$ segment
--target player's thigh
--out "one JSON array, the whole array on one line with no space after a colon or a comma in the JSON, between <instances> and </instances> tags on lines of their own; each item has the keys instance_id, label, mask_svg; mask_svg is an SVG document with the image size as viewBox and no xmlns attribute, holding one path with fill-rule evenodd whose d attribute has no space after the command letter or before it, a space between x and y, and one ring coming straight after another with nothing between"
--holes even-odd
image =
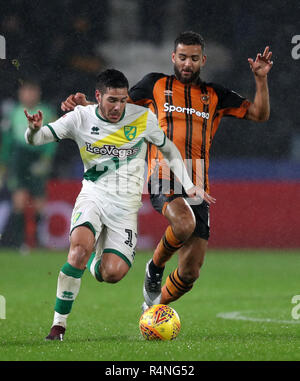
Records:
<instances>
[{"instance_id":1,"label":"player's thigh","mask_svg":"<svg viewBox=\"0 0 300 381\"><path fill-rule=\"evenodd\" d=\"M121 260L120 263L124 262L128 266L128 270L132 266L135 256L135 250L137 242L137 220L134 215L132 219L124 219L123 224L114 225L110 222L106 222L106 231L102 241L97 243L97 250L102 247L102 256L103 258L107 253L109 258L109 254L113 254ZM106 259L108 264L109 259ZM116 259L110 259L113 261Z\"/></svg>"},{"instance_id":2,"label":"player's thigh","mask_svg":"<svg viewBox=\"0 0 300 381\"><path fill-rule=\"evenodd\" d=\"M71 218L70 231L70 235L78 228L84 226L90 229L94 236L96 243L103 229L104 225L101 219L102 219L101 209L97 203L92 199L92 196L87 197L85 194L80 194L77 199L73 210Z\"/></svg>"},{"instance_id":3,"label":"player's thigh","mask_svg":"<svg viewBox=\"0 0 300 381\"><path fill-rule=\"evenodd\" d=\"M100 235L103 227L101 220L101 214L99 209L94 201L87 197L79 195L75 204L71 218L70 233L70 249L68 259L71 261L70 264L74 263L81 268L83 266L87 263L89 257L94 249L95 243Z\"/></svg>"},{"instance_id":4,"label":"player's thigh","mask_svg":"<svg viewBox=\"0 0 300 381\"><path fill-rule=\"evenodd\" d=\"M182 197L178 197L169 202L165 209L164 214L165 217L171 222L175 222L179 223L180 221L182 224L183 220L187 223L191 221L194 225L195 223L195 217L193 212L187 201L183 198Z\"/></svg>"},{"instance_id":5,"label":"player's thigh","mask_svg":"<svg viewBox=\"0 0 300 381\"><path fill-rule=\"evenodd\" d=\"M178 253L178 263L179 273L181 277L185 280L192 281L196 280L198 278L200 269L203 265L207 249L208 241L204 239L193 234L185 243Z\"/></svg>"},{"instance_id":6,"label":"player's thigh","mask_svg":"<svg viewBox=\"0 0 300 381\"><path fill-rule=\"evenodd\" d=\"M100 270L103 280L110 283L115 283L121 280L127 273L131 267L135 256L135 249L137 241L137 230L136 223L128 223L128 221L124 221L124 226L106 226L104 234L100 236L96 246L96 251L101 253L101 259Z\"/></svg>"},{"instance_id":7,"label":"player's thigh","mask_svg":"<svg viewBox=\"0 0 300 381\"><path fill-rule=\"evenodd\" d=\"M184 229L193 232L196 223L194 213L187 200L183 196L185 195L181 192L177 191L183 187L179 183L171 184L167 181L165 182L163 181L156 184L157 189L151 189L151 186L149 186L150 196L150 200L152 205L154 209L166 217L173 228Z\"/></svg>"}]
</instances>

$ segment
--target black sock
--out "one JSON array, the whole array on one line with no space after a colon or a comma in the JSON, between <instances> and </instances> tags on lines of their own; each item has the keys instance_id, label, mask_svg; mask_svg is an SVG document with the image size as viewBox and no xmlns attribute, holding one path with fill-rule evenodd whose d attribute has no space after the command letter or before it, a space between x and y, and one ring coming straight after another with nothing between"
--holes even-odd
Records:
<instances>
[{"instance_id":1,"label":"black sock","mask_svg":"<svg viewBox=\"0 0 300 381\"><path fill-rule=\"evenodd\" d=\"M153 260L152 259L149 265L149 269L150 275L160 274L160 276L163 272L165 267L159 267L154 264Z\"/></svg>"}]
</instances>

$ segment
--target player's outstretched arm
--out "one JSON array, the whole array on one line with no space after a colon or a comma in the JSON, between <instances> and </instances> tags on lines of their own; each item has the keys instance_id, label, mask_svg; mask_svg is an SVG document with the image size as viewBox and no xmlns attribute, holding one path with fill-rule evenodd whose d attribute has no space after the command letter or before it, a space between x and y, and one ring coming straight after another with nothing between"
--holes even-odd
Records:
<instances>
[{"instance_id":1,"label":"player's outstretched arm","mask_svg":"<svg viewBox=\"0 0 300 381\"><path fill-rule=\"evenodd\" d=\"M261 122L265 121L269 119L270 111L270 107L268 85L267 76L273 65L273 61L271 61L272 53L267 45L262 55L258 53L255 60L248 58L249 65L254 75L255 80L256 84L256 91L253 103L249 107L245 117L250 120Z\"/></svg>"},{"instance_id":2,"label":"player's outstretched arm","mask_svg":"<svg viewBox=\"0 0 300 381\"><path fill-rule=\"evenodd\" d=\"M179 151L173 142L172 143L167 137L165 143L162 147L158 147L163 154L164 158L168 160L170 168L179 180L183 186L188 196L192 198L197 197L204 200L208 203L215 203L215 199L204 191L203 187L199 186L195 186L190 179L187 171Z\"/></svg>"},{"instance_id":3,"label":"player's outstretched arm","mask_svg":"<svg viewBox=\"0 0 300 381\"><path fill-rule=\"evenodd\" d=\"M26 131L26 136L29 144L34 144L33 142L33 138L35 134L39 131L42 126L43 120L43 115L42 111L38 110L38 112L36 114L30 115L26 109L24 109L24 112L28 122L28 128Z\"/></svg>"},{"instance_id":4,"label":"player's outstretched arm","mask_svg":"<svg viewBox=\"0 0 300 381\"><path fill-rule=\"evenodd\" d=\"M79 93L69 95L66 100L64 100L61 104L61 110L65 112L74 110L74 108L78 105L86 106L91 104L95 104L95 102L91 102L87 101L86 95L78 92Z\"/></svg>"},{"instance_id":5,"label":"player's outstretched arm","mask_svg":"<svg viewBox=\"0 0 300 381\"><path fill-rule=\"evenodd\" d=\"M38 110L38 111L36 114L30 115L26 109L24 109L24 112L26 117L28 121L28 126L33 132L37 132L42 126L43 120L43 115L42 111Z\"/></svg>"}]
</instances>

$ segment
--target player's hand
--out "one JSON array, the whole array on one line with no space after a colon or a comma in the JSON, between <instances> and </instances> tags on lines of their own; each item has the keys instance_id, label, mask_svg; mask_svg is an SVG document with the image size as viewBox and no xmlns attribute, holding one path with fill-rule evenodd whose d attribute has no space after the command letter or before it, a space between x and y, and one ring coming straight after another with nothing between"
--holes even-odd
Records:
<instances>
[{"instance_id":1,"label":"player's hand","mask_svg":"<svg viewBox=\"0 0 300 381\"><path fill-rule=\"evenodd\" d=\"M186 192L189 197L193 198L197 197L202 199L208 203L209 204L217 202L215 201L217 200L204 191L202 187L198 186L195 186L186 191Z\"/></svg>"},{"instance_id":2,"label":"player's hand","mask_svg":"<svg viewBox=\"0 0 300 381\"><path fill-rule=\"evenodd\" d=\"M43 115L42 111L38 110L38 111L36 114L30 115L25 108L24 111L26 117L28 121L28 127L34 132L36 132L42 127L43 123Z\"/></svg>"},{"instance_id":3,"label":"player's hand","mask_svg":"<svg viewBox=\"0 0 300 381\"><path fill-rule=\"evenodd\" d=\"M66 100L61 103L61 110L65 112L74 110L74 108L78 105L87 106L88 104L86 97L86 95L82 93L76 93L75 95L73 94L70 95Z\"/></svg>"},{"instance_id":4,"label":"player's hand","mask_svg":"<svg viewBox=\"0 0 300 381\"><path fill-rule=\"evenodd\" d=\"M256 57L255 62L252 58L248 58L248 61L251 69L256 76L261 77L266 77L273 65L273 61L271 61L272 53L273 52L269 51L269 47L268 45L265 49L263 54L258 53Z\"/></svg>"}]
</instances>

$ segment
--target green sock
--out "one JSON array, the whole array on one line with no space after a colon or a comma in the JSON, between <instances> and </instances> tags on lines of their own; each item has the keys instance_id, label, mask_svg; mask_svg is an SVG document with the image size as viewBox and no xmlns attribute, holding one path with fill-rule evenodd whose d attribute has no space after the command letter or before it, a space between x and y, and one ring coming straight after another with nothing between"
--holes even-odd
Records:
<instances>
[{"instance_id":1,"label":"green sock","mask_svg":"<svg viewBox=\"0 0 300 381\"><path fill-rule=\"evenodd\" d=\"M99 267L101 262L101 258L95 258L96 254L97 253L93 252L90 257L87 264L87 268L88 268L90 272L95 278L97 280L100 282L104 282L103 281L102 277L99 271Z\"/></svg>"},{"instance_id":2,"label":"green sock","mask_svg":"<svg viewBox=\"0 0 300 381\"><path fill-rule=\"evenodd\" d=\"M79 292L81 282L81 278L84 272L85 271L74 267L67 262L62 267L58 277L57 289L55 309L56 312L62 315L67 315L70 313L73 303Z\"/></svg>"}]
</instances>

